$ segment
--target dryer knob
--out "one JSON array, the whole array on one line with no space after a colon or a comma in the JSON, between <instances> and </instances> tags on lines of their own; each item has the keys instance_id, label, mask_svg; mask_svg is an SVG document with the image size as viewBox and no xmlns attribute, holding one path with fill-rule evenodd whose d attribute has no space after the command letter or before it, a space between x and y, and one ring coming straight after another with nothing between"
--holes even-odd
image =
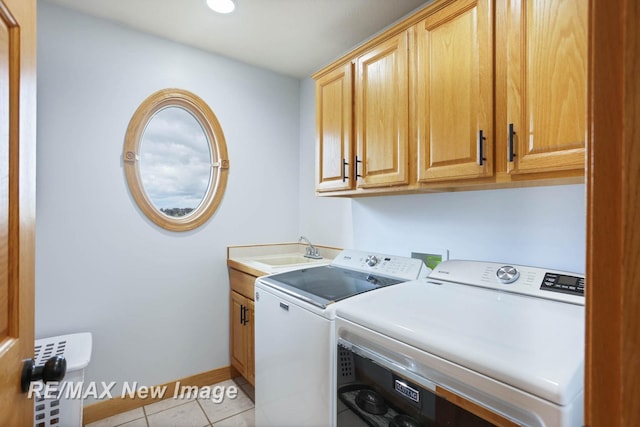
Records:
<instances>
[{"instance_id":1,"label":"dryer knob","mask_svg":"<svg viewBox=\"0 0 640 427\"><path fill-rule=\"evenodd\" d=\"M366 262L369 267L371 267L375 266L378 262L378 260L376 256L374 255L370 255L366 258Z\"/></svg>"},{"instance_id":2,"label":"dryer knob","mask_svg":"<svg viewBox=\"0 0 640 427\"><path fill-rule=\"evenodd\" d=\"M516 268L512 266L502 266L497 270L496 275L498 279L501 283L507 284L515 282L519 278L520 274Z\"/></svg>"}]
</instances>

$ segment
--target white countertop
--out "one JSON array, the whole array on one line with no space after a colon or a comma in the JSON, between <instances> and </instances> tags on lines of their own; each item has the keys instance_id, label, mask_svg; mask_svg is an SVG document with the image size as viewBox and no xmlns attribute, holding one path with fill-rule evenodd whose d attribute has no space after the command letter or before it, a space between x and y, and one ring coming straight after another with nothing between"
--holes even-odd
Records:
<instances>
[{"instance_id":1,"label":"white countertop","mask_svg":"<svg viewBox=\"0 0 640 427\"><path fill-rule=\"evenodd\" d=\"M330 264L336 256L340 253L341 249L319 245L314 245L319 251L321 259L312 259L304 257L307 245L300 243L276 243L272 244L247 245L243 246L229 246L227 249L227 261L230 266L241 267L246 267L253 271L248 272L257 275L273 274L308 267L326 265Z\"/></svg>"}]
</instances>

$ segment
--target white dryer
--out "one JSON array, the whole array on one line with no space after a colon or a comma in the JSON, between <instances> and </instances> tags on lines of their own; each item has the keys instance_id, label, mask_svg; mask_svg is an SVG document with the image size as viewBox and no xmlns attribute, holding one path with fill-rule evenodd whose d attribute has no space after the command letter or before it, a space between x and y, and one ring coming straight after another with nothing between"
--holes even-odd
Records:
<instances>
[{"instance_id":1,"label":"white dryer","mask_svg":"<svg viewBox=\"0 0 640 427\"><path fill-rule=\"evenodd\" d=\"M510 425L560 427L583 426L584 328L584 277L578 274L531 267L471 261L446 261L437 266L427 279L405 283L345 301L336 310L336 340L340 363L336 378L337 426L450 425L475 426Z\"/></svg>"}]
</instances>

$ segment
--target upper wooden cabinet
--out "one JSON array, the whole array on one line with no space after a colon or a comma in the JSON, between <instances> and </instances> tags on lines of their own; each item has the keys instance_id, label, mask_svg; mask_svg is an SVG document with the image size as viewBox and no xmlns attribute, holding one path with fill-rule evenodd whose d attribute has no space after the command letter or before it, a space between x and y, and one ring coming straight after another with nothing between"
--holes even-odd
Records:
<instances>
[{"instance_id":1,"label":"upper wooden cabinet","mask_svg":"<svg viewBox=\"0 0 640 427\"><path fill-rule=\"evenodd\" d=\"M408 183L409 119L409 59L408 44L409 32L405 31L377 45L365 52L356 59L355 101L357 145L357 156L354 160L358 188L362 188L395 185Z\"/></svg>"},{"instance_id":2,"label":"upper wooden cabinet","mask_svg":"<svg viewBox=\"0 0 640 427\"><path fill-rule=\"evenodd\" d=\"M584 170L585 146L587 131L587 87L588 1L526 0L510 0L506 5L506 29L504 36L507 51L506 66L507 92L506 123L500 123L498 131L509 139L507 152L508 171L513 174L519 173L542 172L572 169Z\"/></svg>"},{"instance_id":3,"label":"upper wooden cabinet","mask_svg":"<svg viewBox=\"0 0 640 427\"><path fill-rule=\"evenodd\" d=\"M377 36L314 75L317 83L317 190L319 194L352 196L401 192L418 192L584 182L584 163L587 132L587 22L589 2L548 0L441 0L433 3Z\"/></svg>"},{"instance_id":4,"label":"upper wooden cabinet","mask_svg":"<svg viewBox=\"0 0 640 427\"><path fill-rule=\"evenodd\" d=\"M317 191L328 191L352 189L355 181L353 176L352 123L352 100L353 96L352 87L353 78L352 63L348 62L332 70L328 73L317 79L316 84L316 173Z\"/></svg>"},{"instance_id":5,"label":"upper wooden cabinet","mask_svg":"<svg viewBox=\"0 0 640 427\"><path fill-rule=\"evenodd\" d=\"M493 64L492 9L490 0L455 1L430 15L416 26L417 48L416 80L417 138L418 167L417 176L419 182L485 177L493 175Z\"/></svg>"}]
</instances>

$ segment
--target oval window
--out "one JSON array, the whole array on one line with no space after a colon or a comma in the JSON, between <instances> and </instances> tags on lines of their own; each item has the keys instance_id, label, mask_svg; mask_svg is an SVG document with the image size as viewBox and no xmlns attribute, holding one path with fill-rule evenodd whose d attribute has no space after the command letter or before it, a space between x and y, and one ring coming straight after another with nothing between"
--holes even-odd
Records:
<instances>
[{"instance_id":1,"label":"oval window","mask_svg":"<svg viewBox=\"0 0 640 427\"><path fill-rule=\"evenodd\" d=\"M217 118L204 101L192 93L178 89L166 89L154 93L141 104L132 117L125 137L124 158L125 174L133 197L139 207L148 218L161 227L174 231L184 231L193 229L209 219L221 201L226 184L229 165L225 140Z\"/></svg>"}]
</instances>

